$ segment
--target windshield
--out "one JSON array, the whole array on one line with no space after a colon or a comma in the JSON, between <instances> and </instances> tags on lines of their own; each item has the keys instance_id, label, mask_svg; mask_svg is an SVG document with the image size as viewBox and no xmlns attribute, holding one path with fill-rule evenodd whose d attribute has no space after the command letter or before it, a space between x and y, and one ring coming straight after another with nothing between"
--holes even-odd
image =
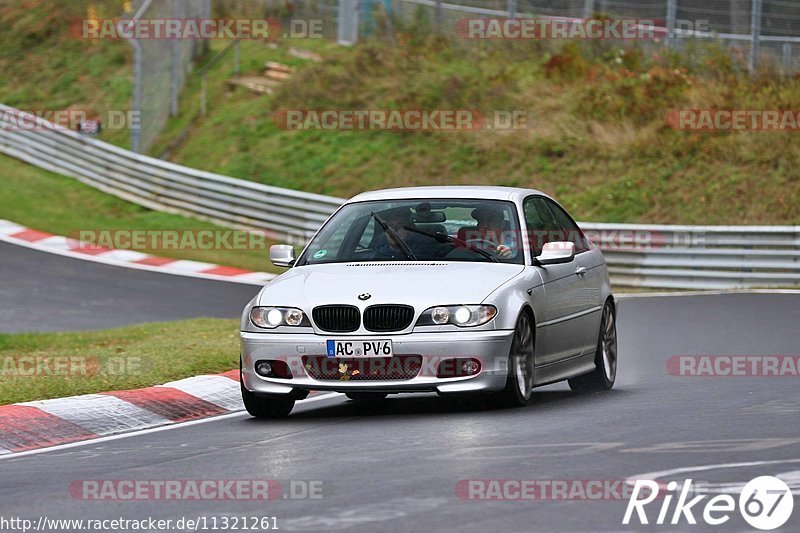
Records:
<instances>
[{"instance_id":1,"label":"windshield","mask_svg":"<svg viewBox=\"0 0 800 533\"><path fill-rule=\"evenodd\" d=\"M524 256L521 246L519 224L515 204L505 201L452 199L417 200L402 200L361 202L345 205L325 225L310 243L298 261L298 265L349 262L400 261L466 261L523 264Z\"/></svg>"}]
</instances>

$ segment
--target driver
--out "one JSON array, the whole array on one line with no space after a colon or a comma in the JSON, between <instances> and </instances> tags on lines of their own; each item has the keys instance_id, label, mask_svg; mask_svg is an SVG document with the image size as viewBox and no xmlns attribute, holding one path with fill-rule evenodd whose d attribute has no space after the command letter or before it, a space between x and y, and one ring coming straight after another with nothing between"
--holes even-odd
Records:
<instances>
[{"instance_id":1,"label":"driver","mask_svg":"<svg viewBox=\"0 0 800 533\"><path fill-rule=\"evenodd\" d=\"M476 227L471 229L467 233L468 238L463 240L477 240L486 241L492 243L496 257L501 258L510 258L513 254L514 242L509 232L505 230L506 223L502 210L489 206L482 206L473 210L471 215L477 222Z\"/></svg>"},{"instance_id":2,"label":"driver","mask_svg":"<svg viewBox=\"0 0 800 533\"><path fill-rule=\"evenodd\" d=\"M415 255L423 254L425 250L418 234L414 234L415 225L412 219L411 209L407 207L395 207L376 214L399 236ZM401 244L392 233L387 231L379 244L372 248L376 258L404 260L408 258Z\"/></svg>"}]
</instances>

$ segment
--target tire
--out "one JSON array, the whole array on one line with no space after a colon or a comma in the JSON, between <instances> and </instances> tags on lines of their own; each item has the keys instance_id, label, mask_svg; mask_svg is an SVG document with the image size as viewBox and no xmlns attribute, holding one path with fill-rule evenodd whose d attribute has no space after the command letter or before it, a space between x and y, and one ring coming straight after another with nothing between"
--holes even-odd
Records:
<instances>
[{"instance_id":1,"label":"tire","mask_svg":"<svg viewBox=\"0 0 800 533\"><path fill-rule=\"evenodd\" d=\"M294 406L295 400L276 395L272 396L257 396L246 389L240 375L240 384L243 402L248 413L253 417L260 419L276 419L288 417Z\"/></svg>"},{"instance_id":2,"label":"tire","mask_svg":"<svg viewBox=\"0 0 800 533\"><path fill-rule=\"evenodd\" d=\"M590 373L568 380L570 388L576 392L590 392L610 390L614 386L617 370L617 349L616 314L614 304L609 299L603 309L595 357L595 369Z\"/></svg>"},{"instance_id":3,"label":"tire","mask_svg":"<svg viewBox=\"0 0 800 533\"><path fill-rule=\"evenodd\" d=\"M524 406L530 403L532 396L534 364L534 331L528 314L522 313L517 320L508 361L509 371L505 388L494 397L492 402L495 406L504 407L511 407Z\"/></svg>"},{"instance_id":4,"label":"tire","mask_svg":"<svg viewBox=\"0 0 800 533\"><path fill-rule=\"evenodd\" d=\"M366 402L379 401L386 399L389 393L369 392L349 392L345 393L346 397L354 401Z\"/></svg>"}]
</instances>

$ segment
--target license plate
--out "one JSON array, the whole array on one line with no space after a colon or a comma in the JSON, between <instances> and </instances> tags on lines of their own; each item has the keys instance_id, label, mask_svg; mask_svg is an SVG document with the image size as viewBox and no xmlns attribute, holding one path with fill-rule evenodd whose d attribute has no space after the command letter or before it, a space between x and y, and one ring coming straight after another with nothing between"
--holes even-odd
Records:
<instances>
[{"instance_id":1,"label":"license plate","mask_svg":"<svg viewBox=\"0 0 800 533\"><path fill-rule=\"evenodd\" d=\"M327 357L336 358L362 358L389 357L393 356L392 340L327 340Z\"/></svg>"}]
</instances>

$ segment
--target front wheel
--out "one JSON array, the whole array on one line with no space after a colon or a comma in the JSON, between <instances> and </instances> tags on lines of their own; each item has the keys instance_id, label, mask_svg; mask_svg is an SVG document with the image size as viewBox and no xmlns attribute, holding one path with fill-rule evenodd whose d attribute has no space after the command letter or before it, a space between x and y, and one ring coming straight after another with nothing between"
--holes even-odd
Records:
<instances>
[{"instance_id":1,"label":"front wheel","mask_svg":"<svg viewBox=\"0 0 800 533\"><path fill-rule=\"evenodd\" d=\"M250 415L256 418L263 419L274 419L287 417L293 409L295 402L293 399L289 399L279 396L266 396L268 397L257 396L245 388L242 380L240 382L242 397L245 408Z\"/></svg>"},{"instance_id":2,"label":"front wheel","mask_svg":"<svg viewBox=\"0 0 800 533\"><path fill-rule=\"evenodd\" d=\"M509 357L509 368L506 386L495 398L495 404L501 406L523 406L528 404L532 398L534 363L534 343L533 328L528 314L522 313L518 319L516 325Z\"/></svg>"},{"instance_id":3,"label":"front wheel","mask_svg":"<svg viewBox=\"0 0 800 533\"><path fill-rule=\"evenodd\" d=\"M578 392L588 392L610 390L614 386L617 370L617 343L615 309L612 301L607 301L603 309L595 359L595 368L593 372L568 380L569 385L572 390Z\"/></svg>"}]
</instances>

